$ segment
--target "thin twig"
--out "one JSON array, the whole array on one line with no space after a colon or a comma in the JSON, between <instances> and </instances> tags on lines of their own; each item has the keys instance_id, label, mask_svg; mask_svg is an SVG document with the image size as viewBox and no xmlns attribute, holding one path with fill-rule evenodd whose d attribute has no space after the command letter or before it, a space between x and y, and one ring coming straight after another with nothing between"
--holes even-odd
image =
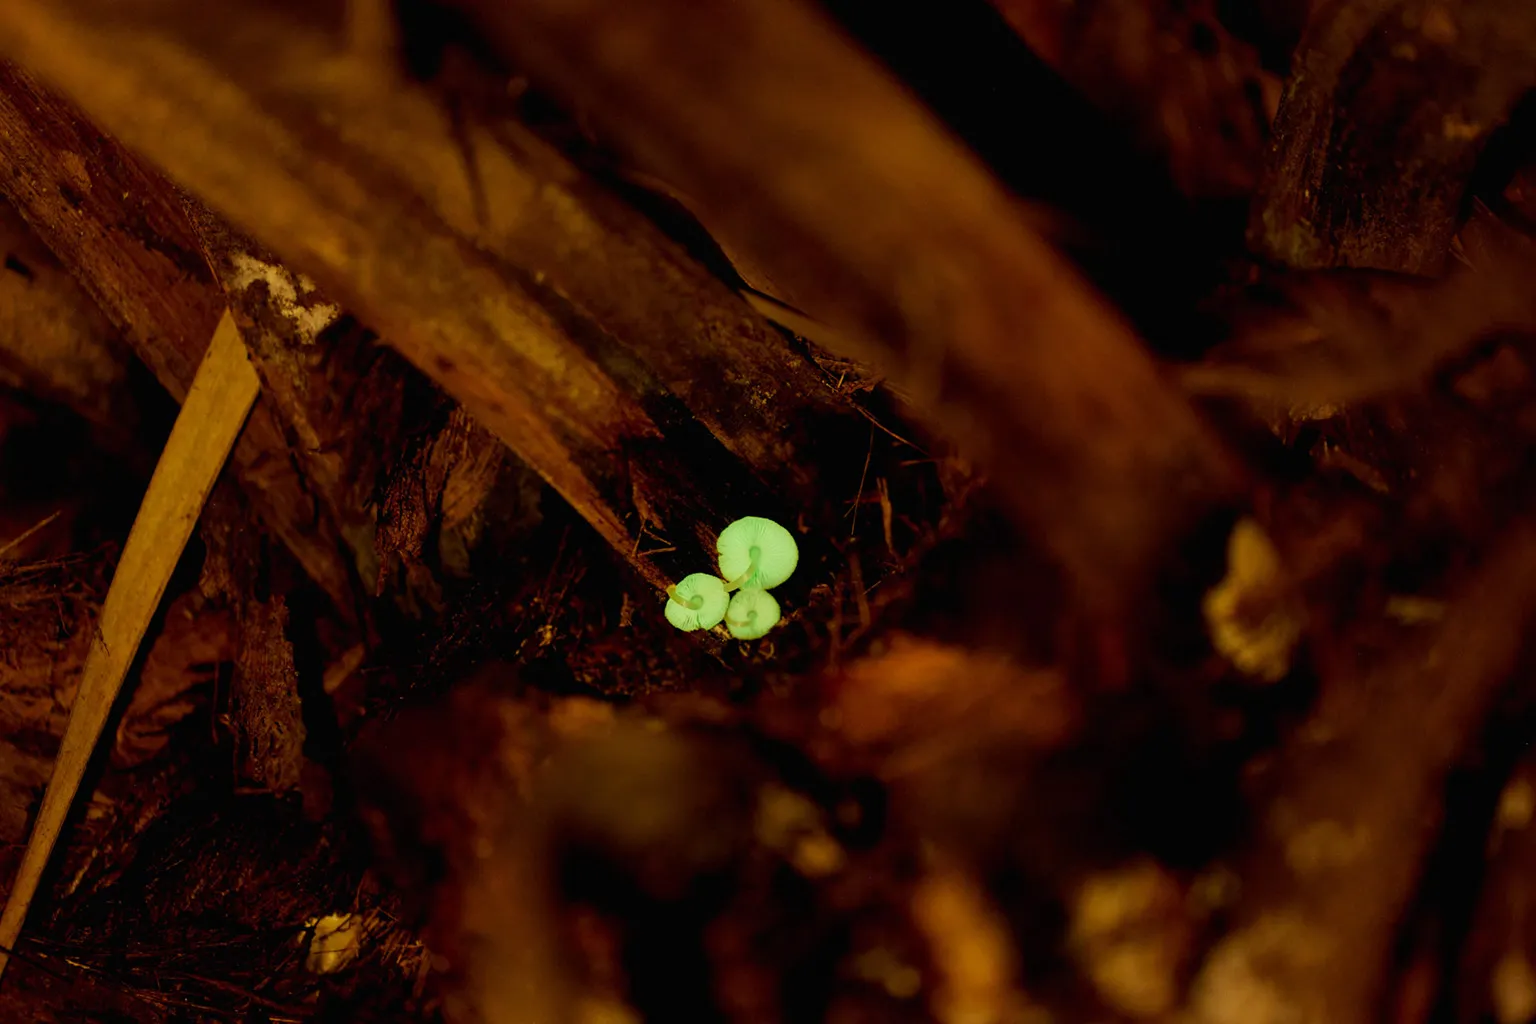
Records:
<instances>
[{"instance_id":1,"label":"thin twig","mask_svg":"<svg viewBox=\"0 0 1536 1024\"><path fill-rule=\"evenodd\" d=\"M11 551L17 548L31 537L57 519L62 511L55 511L10 541L0 548L0 560L5 559Z\"/></svg>"},{"instance_id":2,"label":"thin twig","mask_svg":"<svg viewBox=\"0 0 1536 1024\"><path fill-rule=\"evenodd\" d=\"M911 448L926 457L931 456L928 451L910 440L896 433L881 423L872 413L857 402L853 402L854 408L872 424L898 442Z\"/></svg>"},{"instance_id":3,"label":"thin twig","mask_svg":"<svg viewBox=\"0 0 1536 1024\"><path fill-rule=\"evenodd\" d=\"M856 536L858 510L862 502L862 498L872 455L874 432L871 428L868 448L858 486L858 490L850 511L852 519L850 534L850 541Z\"/></svg>"}]
</instances>

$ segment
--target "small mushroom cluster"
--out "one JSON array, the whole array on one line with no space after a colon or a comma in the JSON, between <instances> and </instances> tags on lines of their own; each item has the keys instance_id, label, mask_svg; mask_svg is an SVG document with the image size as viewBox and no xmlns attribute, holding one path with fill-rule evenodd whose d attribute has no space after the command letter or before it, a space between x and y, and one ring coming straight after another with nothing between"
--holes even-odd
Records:
<instances>
[{"instance_id":1,"label":"small mushroom cluster","mask_svg":"<svg viewBox=\"0 0 1536 1024\"><path fill-rule=\"evenodd\" d=\"M665 613L669 622L682 631L710 629L724 621L732 636L742 640L759 639L779 623L781 615L779 604L768 591L786 581L798 565L798 548L792 534L782 525L766 518L751 516L734 521L718 536L717 547L720 577L707 573L695 573L667 588L668 600Z\"/></svg>"}]
</instances>

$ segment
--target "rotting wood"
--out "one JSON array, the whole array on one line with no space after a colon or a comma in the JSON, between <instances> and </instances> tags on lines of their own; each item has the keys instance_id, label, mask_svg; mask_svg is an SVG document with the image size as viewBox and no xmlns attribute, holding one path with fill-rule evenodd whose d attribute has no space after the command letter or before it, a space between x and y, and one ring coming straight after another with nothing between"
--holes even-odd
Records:
<instances>
[{"instance_id":1,"label":"rotting wood","mask_svg":"<svg viewBox=\"0 0 1536 1024\"><path fill-rule=\"evenodd\" d=\"M46 792L33 825L25 853L0 918L0 973L4 970L89 761L133 659L208 496L259 393L259 382L231 316L222 318L193 381L114 574Z\"/></svg>"},{"instance_id":2,"label":"rotting wood","mask_svg":"<svg viewBox=\"0 0 1536 1024\"><path fill-rule=\"evenodd\" d=\"M541 473L641 574L656 583L709 561L714 531L744 510L835 521L838 510L825 500L826 475L811 475L827 437L855 418L775 332L726 286L710 278L640 216L598 190L527 131L510 124L468 129L473 175L446 113L426 89L400 86L326 37L273 11L179 3L130 10L83 0L73 7L6 8L0 26L11 50L70 94L96 118L361 317ZM640 540L659 535L673 552L650 554Z\"/></svg>"},{"instance_id":3,"label":"rotting wood","mask_svg":"<svg viewBox=\"0 0 1536 1024\"><path fill-rule=\"evenodd\" d=\"M678 0L628 5L540 0L496 4L461 0L445 5L468 14L497 50L576 108L613 142L696 201L726 238L803 300L807 313L850 336L858 356L882 365L988 465L1015 511L1061 561L1080 596L1094 604L1119 604L1190 526L1240 493L1239 473L1222 446L1159 372L1133 335L1029 227L1012 196L895 82L800 0L739 5Z\"/></svg>"},{"instance_id":4,"label":"rotting wood","mask_svg":"<svg viewBox=\"0 0 1536 1024\"><path fill-rule=\"evenodd\" d=\"M116 331L10 204L0 201L0 361L0 381L68 406L98 426L109 426L126 434L133 432L138 418L125 385L130 354Z\"/></svg>"},{"instance_id":5,"label":"rotting wood","mask_svg":"<svg viewBox=\"0 0 1536 1024\"><path fill-rule=\"evenodd\" d=\"M13 66L0 64L0 189L92 298L169 393L179 401L184 397L225 304L170 185L116 143L82 120L76 111ZM262 518L345 615L353 609L353 584L329 519L316 513L315 500L291 459L281 424L266 400L258 403L233 453L232 464Z\"/></svg>"},{"instance_id":6,"label":"rotting wood","mask_svg":"<svg viewBox=\"0 0 1536 1024\"><path fill-rule=\"evenodd\" d=\"M238 491L223 484L209 498L200 531L206 550L200 583L201 592L231 609L234 628L233 670L229 679L227 707L215 720L228 731L233 751L232 783L252 791L282 793L296 788L304 765L303 744L306 737L293 646L287 636L288 610L285 596L272 587L271 559L262 534L246 527L249 510Z\"/></svg>"},{"instance_id":7,"label":"rotting wood","mask_svg":"<svg viewBox=\"0 0 1536 1024\"><path fill-rule=\"evenodd\" d=\"M1274 127L1274 139L1250 225L1250 244L1262 254L1295 268L1342 266L1424 274L1440 273L1459 221L1464 194L1486 141L1536 81L1536 8L1521 0L1480 0L1451 4L1438 0L1333 0L1315 11L1297 51L1297 65L1286 89Z\"/></svg>"}]
</instances>

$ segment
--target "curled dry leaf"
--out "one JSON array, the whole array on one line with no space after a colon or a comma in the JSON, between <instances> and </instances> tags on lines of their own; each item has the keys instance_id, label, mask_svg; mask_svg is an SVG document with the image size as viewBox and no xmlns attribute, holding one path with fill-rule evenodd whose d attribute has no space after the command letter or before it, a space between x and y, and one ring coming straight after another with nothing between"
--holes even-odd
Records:
<instances>
[{"instance_id":1,"label":"curled dry leaf","mask_svg":"<svg viewBox=\"0 0 1536 1024\"><path fill-rule=\"evenodd\" d=\"M1073 903L1069 945L1080 966L1106 1003L1132 1018L1155 1018L1172 1010L1180 994L1179 975L1193 947L1191 922L1185 911L1185 891L1169 871L1151 861L1142 861L1090 876L1080 886Z\"/></svg>"},{"instance_id":2,"label":"curled dry leaf","mask_svg":"<svg viewBox=\"0 0 1536 1024\"><path fill-rule=\"evenodd\" d=\"M143 764L158 755L168 743L170 730L196 709L195 690L214 681L220 664L230 662L235 655L233 617L227 608L212 607L196 589L178 597L167 611L162 632L150 648L128 707L119 722L111 761L119 768L132 768Z\"/></svg>"},{"instance_id":3,"label":"curled dry leaf","mask_svg":"<svg viewBox=\"0 0 1536 1024\"><path fill-rule=\"evenodd\" d=\"M1261 526L1247 517L1236 524L1228 541L1228 574L1205 596L1203 607L1213 646L1239 669L1266 682L1277 682L1289 671L1292 651L1300 638L1304 624L1303 611L1292 594L1277 551Z\"/></svg>"}]
</instances>

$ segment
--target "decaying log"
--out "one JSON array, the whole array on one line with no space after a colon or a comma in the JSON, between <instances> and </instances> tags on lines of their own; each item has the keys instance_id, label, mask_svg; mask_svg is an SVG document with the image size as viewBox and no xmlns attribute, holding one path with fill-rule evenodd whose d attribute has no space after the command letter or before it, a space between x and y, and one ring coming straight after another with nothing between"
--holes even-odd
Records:
<instances>
[{"instance_id":1,"label":"decaying log","mask_svg":"<svg viewBox=\"0 0 1536 1024\"><path fill-rule=\"evenodd\" d=\"M0 189L79 282L176 401L183 399L225 304L173 190L157 175L16 68L0 65ZM344 613L352 608L352 581L330 521L316 514L315 501L293 464L280 422L267 401L258 402L232 457L233 464L261 516Z\"/></svg>"},{"instance_id":2,"label":"decaying log","mask_svg":"<svg viewBox=\"0 0 1536 1024\"><path fill-rule=\"evenodd\" d=\"M0 252L3 256L3 269L0 273L0 382L61 403L97 424L130 433L138 421L125 384L130 353L114 329L83 290L8 203L0 202Z\"/></svg>"},{"instance_id":3,"label":"decaying log","mask_svg":"<svg viewBox=\"0 0 1536 1024\"><path fill-rule=\"evenodd\" d=\"M1521 0L1334 0L1315 10L1297 52L1297 65L1284 94L1274 128L1274 140L1250 227L1250 245L1270 258L1300 269L1340 266L1432 275L1442 270L1459 220L1464 193L1489 135L1505 121L1519 99L1536 84L1536 9Z\"/></svg>"},{"instance_id":4,"label":"decaying log","mask_svg":"<svg viewBox=\"0 0 1536 1024\"><path fill-rule=\"evenodd\" d=\"M700 203L710 224L806 303L808 313L848 334L860 356L882 366L993 469L1001 491L1061 562L1082 598L1108 603L1124 598L1186 528L1238 491L1237 471L1190 407L1165 383L1135 337L1029 228L1015 200L893 81L799 0L750 4L669 2L623 5L557 2L480 3L466 0L447 5L467 14L499 51L578 109L637 161Z\"/></svg>"},{"instance_id":5,"label":"decaying log","mask_svg":"<svg viewBox=\"0 0 1536 1024\"><path fill-rule=\"evenodd\" d=\"M238 491L223 485L211 497L200 528L207 552L199 585L203 593L230 608L234 625L233 670L230 677L227 710L218 719L228 729L234 750L232 778L237 785L264 792L284 793L297 787L304 763L303 746L306 735L293 648L286 631L289 616L285 596L272 587L271 559L263 549L264 537L246 525L249 513Z\"/></svg>"},{"instance_id":6,"label":"decaying log","mask_svg":"<svg viewBox=\"0 0 1536 1024\"><path fill-rule=\"evenodd\" d=\"M642 575L657 583L710 563L714 531L748 509L794 518L835 520L838 510L819 506L813 443L844 409L762 319L633 213L584 182L570 166L516 126L468 127L469 166L449 119L426 90L397 88L322 32L277 10L183 2L131 9L87 0L68 8L53 4L6 8L0 29L9 50L74 97L93 115L366 321L543 475Z\"/></svg>"},{"instance_id":7,"label":"decaying log","mask_svg":"<svg viewBox=\"0 0 1536 1024\"><path fill-rule=\"evenodd\" d=\"M1390 969L1396 927L1414 893L1440 818L1447 775L1473 740L1521 654L1536 607L1536 533L1518 526L1471 579L1442 622L1419 643L1357 680L1339 680L1261 783L1272 794L1248 858L1240 864L1241 903L1233 929L1212 949L1192 990L1193 1019L1209 1024L1303 1020L1360 1021L1371 1019Z\"/></svg>"}]
</instances>

